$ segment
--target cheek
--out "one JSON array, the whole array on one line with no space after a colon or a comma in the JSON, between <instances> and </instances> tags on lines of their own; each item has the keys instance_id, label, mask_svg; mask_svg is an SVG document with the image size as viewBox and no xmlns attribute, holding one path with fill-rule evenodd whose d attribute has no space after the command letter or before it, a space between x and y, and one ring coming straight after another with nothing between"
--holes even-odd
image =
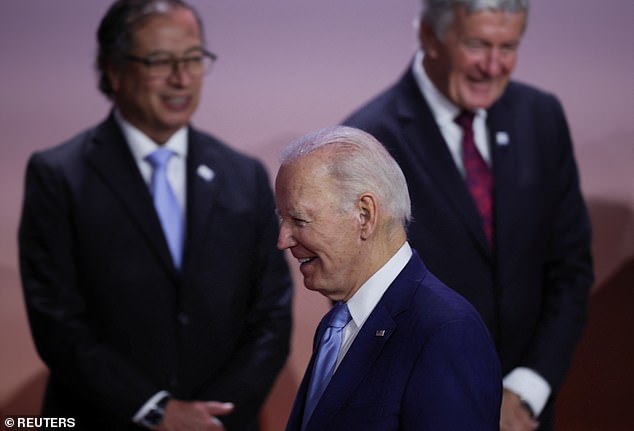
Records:
<instances>
[{"instance_id":1,"label":"cheek","mask_svg":"<svg viewBox=\"0 0 634 431\"><path fill-rule=\"evenodd\" d=\"M477 68L477 62L470 58L464 55L460 56L456 56L450 60L452 60L448 69L449 71L447 77L452 93L458 91L458 88L468 82L468 78Z\"/></svg>"},{"instance_id":2,"label":"cheek","mask_svg":"<svg viewBox=\"0 0 634 431\"><path fill-rule=\"evenodd\" d=\"M201 77L200 79L196 80L192 85L193 92L197 95L195 96L199 96L203 86L203 81Z\"/></svg>"},{"instance_id":3,"label":"cheek","mask_svg":"<svg viewBox=\"0 0 634 431\"><path fill-rule=\"evenodd\" d=\"M466 79L467 76L474 73L478 70L480 59L475 56L471 56L466 53L456 57L454 60L453 70L452 74L456 76L460 79Z\"/></svg>"},{"instance_id":4,"label":"cheek","mask_svg":"<svg viewBox=\"0 0 634 431\"><path fill-rule=\"evenodd\" d=\"M514 54L507 58L502 61L502 63L503 67L507 75L507 77L512 73L516 65L517 61L517 56L518 55Z\"/></svg>"},{"instance_id":5,"label":"cheek","mask_svg":"<svg viewBox=\"0 0 634 431\"><path fill-rule=\"evenodd\" d=\"M122 80L120 84L122 91L126 93L129 99L139 101L147 100L152 93L151 86L147 83L137 81L129 80Z\"/></svg>"},{"instance_id":6,"label":"cheek","mask_svg":"<svg viewBox=\"0 0 634 431\"><path fill-rule=\"evenodd\" d=\"M330 249L334 251L333 255L335 258L337 264L349 268L359 264L358 261L362 246L361 241L358 236L354 236L347 232L340 232L340 235L334 237L330 244L332 244Z\"/></svg>"}]
</instances>

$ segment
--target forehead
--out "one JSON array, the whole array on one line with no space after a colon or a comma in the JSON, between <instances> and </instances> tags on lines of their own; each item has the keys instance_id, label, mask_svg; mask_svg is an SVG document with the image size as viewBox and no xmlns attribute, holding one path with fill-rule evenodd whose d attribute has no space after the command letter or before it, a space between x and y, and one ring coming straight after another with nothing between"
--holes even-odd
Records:
<instances>
[{"instance_id":1,"label":"forehead","mask_svg":"<svg viewBox=\"0 0 634 431\"><path fill-rule=\"evenodd\" d=\"M285 201L288 206L297 209L301 207L307 208L312 207L314 203L322 204L333 200L334 196L333 183L328 167L328 157L322 150L311 154L284 165L280 168L276 180L276 192L279 198Z\"/></svg>"},{"instance_id":2,"label":"forehead","mask_svg":"<svg viewBox=\"0 0 634 431\"><path fill-rule=\"evenodd\" d=\"M521 37L525 26L526 12L512 12L484 10L468 13L464 7L457 7L452 28L460 32L471 34L487 35L493 37L504 37L517 38Z\"/></svg>"},{"instance_id":3,"label":"forehead","mask_svg":"<svg viewBox=\"0 0 634 431\"><path fill-rule=\"evenodd\" d=\"M140 49L157 50L185 49L202 45L202 38L201 31L195 16L190 10L183 8L176 8L170 10L165 13L153 15L139 25L135 30L133 36L133 40L135 47Z\"/></svg>"}]
</instances>

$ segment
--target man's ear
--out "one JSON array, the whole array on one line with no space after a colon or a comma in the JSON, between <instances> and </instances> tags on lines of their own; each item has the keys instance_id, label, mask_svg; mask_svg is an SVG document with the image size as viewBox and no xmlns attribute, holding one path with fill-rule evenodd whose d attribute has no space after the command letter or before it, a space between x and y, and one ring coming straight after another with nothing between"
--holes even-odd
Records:
<instances>
[{"instance_id":1,"label":"man's ear","mask_svg":"<svg viewBox=\"0 0 634 431\"><path fill-rule=\"evenodd\" d=\"M120 70L111 64L107 63L105 70L107 75L113 92L116 93L119 91L121 83L121 77L120 79L121 74Z\"/></svg>"},{"instance_id":2,"label":"man's ear","mask_svg":"<svg viewBox=\"0 0 634 431\"><path fill-rule=\"evenodd\" d=\"M437 58L439 50L439 46L440 42L436 36L434 30L430 27L425 24L422 18L419 21L418 34L420 45L426 57L433 59Z\"/></svg>"},{"instance_id":3,"label":"man's ear","mask_svg":"<svg viewBox=\"0 0 634 431\"><path fill-rule=\"evenodd\" d=\"M368 239L376 229L378 224L378 207L376 197L370 193L365 193L358 199L358 214L361 234L361 238L364 240Z\"/></svg>"}]
</instances>

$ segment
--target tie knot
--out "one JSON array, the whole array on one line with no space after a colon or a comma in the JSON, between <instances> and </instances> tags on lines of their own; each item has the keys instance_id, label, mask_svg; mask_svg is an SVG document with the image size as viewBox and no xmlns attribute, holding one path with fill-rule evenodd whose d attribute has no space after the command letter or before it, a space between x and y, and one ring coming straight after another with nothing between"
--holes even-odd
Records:
<instances>
[{"instance_id":1,"label":"tie knot","mask_svg":"<svg viewBox=\"0 0 634 431\"><path fill-rule=\"evenodd\" d=\"M338 328L344 328L351 319L351 316L348 309L347 304L340 302L335 305L335 309L330 319L328 326Z\"/></svg>"},{"instance_id":2,"label":"tie knot","mask_svg":"<svg viewBox=\"0 0 634 431\"><path fill-rule=\"evenodd\" d=\"M147 156L146 155L146 160L152 165L154 169L164 168L167 164L170 158L174 155L173 151L166 148L159 148Z\"/></svg>"},{"instance_id":3,"label":"tie knot","mask_svg":"<svg viewBox=\"0 0 634 431\"><path fill-rule=\"evenodd\" d=\"M456 117L454 121L465 130L466 129L470 129L475 115L474 112L466 110L462 110Z\"/></svg>"}]
</instances>

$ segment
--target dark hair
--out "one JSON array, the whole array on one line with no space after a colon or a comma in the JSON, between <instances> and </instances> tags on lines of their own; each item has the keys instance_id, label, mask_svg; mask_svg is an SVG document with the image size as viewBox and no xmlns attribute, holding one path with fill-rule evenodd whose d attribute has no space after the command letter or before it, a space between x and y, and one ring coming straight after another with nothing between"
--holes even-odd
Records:
<instances>
[{"instance_id":1,"label":"dark hair","mask_svg":"<svg viewBox=\"0 0 634 431\"><path fill-rule=\"evenodd\" d=\"M125 56L129 54L132 47L134 31L150 17L166 13L176 8L185 8L193 13L198 23L204 43L204 30L201 18L195 8L182 0L117 0L110 7L102 19L97 31L97 38L98 48L95 66L98 74L98 89L110 99L113 93L112 88L107 72L108 66L121 67L125 61Z\"/></svg>"}]
</instances>

